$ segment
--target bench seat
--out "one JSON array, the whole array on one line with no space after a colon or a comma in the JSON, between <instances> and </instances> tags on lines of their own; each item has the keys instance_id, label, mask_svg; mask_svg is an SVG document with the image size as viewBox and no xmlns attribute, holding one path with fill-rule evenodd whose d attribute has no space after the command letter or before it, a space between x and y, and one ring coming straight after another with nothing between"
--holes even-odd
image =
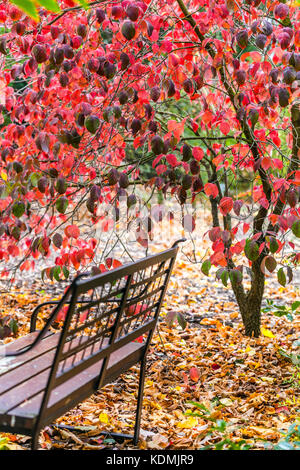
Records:
<instances>
[{"instance_id":1,"label":"bench seat","mask_svg":"<svg viewBox=\"0 0 300 470\"><path fill-rule=\"evenodd\" d=\"M162 252L93 276L88 273L79 273L65 290L60 300L47 301L37 306L33 311L30 322L30 334L0 348L0 431L31 436L31 450L38 449L40 431L106 385L112 382L134 365L139 365L135 419L133 434L128 434L113 432L104 432L119 440L131 439L136 446L139 438L146 367L146 358L178 250L179 239L171 248ZM47 307L53 303L53 309L43 319L44 325L40 331L36 332L38 314L42 308Z\"/></svg>"},{"instance_id":2,"label":"bench seat","mask_svg":"<svg viewBox=\"0 0 300 470\"><path fill-rule=\"evenodd\" d=\"M0 361L0 425L3 432L6 427L8 432L13 432L23 434L30 434L40 410L41 404L60 335L59 333L49 334L44 338L32 349L20 356L2 357ZM96 391L96 384L101 368L102 360L96 363L77 374L67 381L52 390L49 399L49 412L53 421L68 410L82 401ZM143 356L145 345L137 342L131 342L111 353L104 380L104 385L113 382L118 376L140 361ZM31 344L38 334L35 332L6 345L6 351L15 351ZM102 348L109 343L106 338L102 344ZM71 361L75 358L71 355L67 361ZM69 347L67 342L65 348Z\"/></svg>"}]
</instances>

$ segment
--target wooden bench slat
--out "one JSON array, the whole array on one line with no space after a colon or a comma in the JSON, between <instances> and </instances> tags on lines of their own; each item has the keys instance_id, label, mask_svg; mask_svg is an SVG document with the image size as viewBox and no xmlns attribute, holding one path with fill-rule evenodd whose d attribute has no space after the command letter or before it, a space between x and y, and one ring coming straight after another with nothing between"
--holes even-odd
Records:
<instances>
[{"instance_id":1,"label":"wooden bench slat","mask_svg":"<svg viewBox=\"0 0 300 470\"><path fill-rule=\"evenodd\" d=\"M30 351L22 356L24 362L19 364L21 369L15 368L9 371L5 377L5 381L0 382L1 391L0 394L0 410L5 413L10 409L14 407L21 401L29 398L35 393L44 389L56 351L56 348L60 335L56 334L45 339L39 344L43 346L43 353L36 357L33 356ZM65 363L66 369L72 365L73 358L76 361L80 360L80 353L70 356ZM81 338L77 338L73 342L74 348ZM69 343L65 343L64 349L68 349ZM107 339L103 346L107 345L108 341ZM29 361L26 355L30 356ZM13 393L10 392L13 387ZM87 350L87 354L91 351Z\"/></svg>"},{"instance_id":2,"label":"wooden bench slat","mask_svg":"<svg viewBox=\"0 0 300 470\"><path fill-rule=\"evenodd\" d=\"M5 382L2 383L3 390L0 396L0 412L5 414L11 409L34 396L45 389L46 383L55 354L55 348L53 348L53 337L43 341L44 354L28 361L26 357L27 353L24 354L24 362L21 375L17 369L12 370L7 374ZM78 363L82 358L82 350L70 356L63 362L64 370L72 369L72 365ZM108 344L108 338L103 342L99 342L89 346L85 351L87 357L94 350L100 349L99 344L103 350ZM98 369L98 375L100 372L102 360L95 364ZM82 337L72 341L75 348ZM56 345L59 338L59 334L55 334L56 339L55 343ZM80 377L81 373L77 373L75 377ZM69 342L65 346L66 350L69 344ZM113 358L117 357L115 351ZM11 392L13 387L13 394Z\"/></svg>"},{"instance_id":3,"label":"wooden bench slat","mask_svg":"<svg viewBox=\"0 0 300 470\"><path fill-rule=\"evenodd\" d=\"M0 352L3 348L3 351L8 352L14 352L16 351L32 344L40 332L41 331L35 331L37 332L30 333L2 346ZM43 340L44 339L49 336L54 334L52 333L54 332L48 331L44 336ZM18 362L20 358L16 358L17 362ZM3 356L1 356L0 359L1 360ZM13 359L13 356L10 357Z\"/></svg>"},{"instance_id":4,"label":"wooden bench slat","mask_svg":"<svg viewBox=\"0 0 300 470\"><path fill-rule=\"evenodd\" d=\"M51 333L45 335L45 337L34 348L20 356L16 356L0 357L0 394L7 389L6 385L8 380L9 375L14 371L20 373L26 363L38 358L47 352L51 349L55 349L57 345L58 337L59 336ZM13 343L9 343L9 347L11 344L15 345L15 348L11 347L10 350L12 352L16 351L24 347L29 345L33 342L37 335L36 333L31 333L26 336L27 341L21 341L25 338L20 338Z\"/></svg>"},{"instance_id":5,"label":"wooden bench slat","mask_svg":"<svg viewBox=\"0 0 300 470\"><path fill-rule=\"evenodd\" d=\"M78 390L84 387L89 387L86 391L87 396L95 391L94 384L99 375L101 369L102 361L93 365L63 384L52 390L49 401L49 408L55 407L59 402L61 406L68 406L69 402L73 396L77 396ZM30 380L26 383L26 387L20 387L17 393L23 392L24 396L26 397L33 392L36 393L39 388L41 392L32 399L24 402L14 408L10 409L8 413L0 408L0 414L3 415L7 414L15 417L15 424L18 425L18 418L29 418L34 419L38 414L43 396L43 391L46 385L47 374L42 372L38 380ZM144 350L140 343L130 343L113 353L110 358L107 373L107 380L120 361L124 361L129 354ZM27 390L29 386L30 391Z\"/></svg>"}]
</instances>

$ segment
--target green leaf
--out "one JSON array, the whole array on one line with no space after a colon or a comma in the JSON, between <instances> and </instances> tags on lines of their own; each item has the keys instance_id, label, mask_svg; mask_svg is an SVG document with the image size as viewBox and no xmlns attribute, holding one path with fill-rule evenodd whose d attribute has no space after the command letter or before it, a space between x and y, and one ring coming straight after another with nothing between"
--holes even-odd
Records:
<instances>
[{"instance_id":1,"label":"green leaf","mask_svg":"<svg viewBox=\"0 0 300 470\"><path fill-rule=\"evenodd\" d=\"M270 249L271 253L275 253L278 250L279 246L278 242L277 241L274 237L269 237Z\"/></svg>"},{"instance_id":2,"label":"green leaf","mask_svg":"<svg viewBox=\"0 0 300 470\"><path fill-rule=\"evenodd\" d=\"M227 426L227 423L223 420L217 420L216 422L216 426L219 431L224 432Z\"/></svg>"},{"instance_id":3,"label":"green leaf","mask_svg":"<svg viewBox=\"0 0 300 470\"><path fill-rule=\"evenodd\" d=\"M68 200L64 197L60 197L56 202L56 208L59 213L64 214L68 206Z\"/></svg>"},{"instance_id":4,"label":"green leaf","mask_svg":"<svg viewBox=\"0 0 300 470\"><path fill-rule=\"evenodd\" d=\"M111 438L107 438L103 440L103 444L112 444L116 443L115 439Z\"/></svg>"},{"instance_id":5,"label":"green leaf","mask_svg":"<svg viewBox=\"0 0 300 470\"><path fill-rule=\"evenodd\" d=\"M178 313L177 315L177 319L178 323L183 330L186 328L187 322L184 317L181 313Z\"/></svg>"},{"instance_id":6,"label":"green leaf","mask_svg":"<svg viewBox=\"0 0 300 470\"><path fill-rule=\"evenodd\" d=\"M204 405L198 402L192 401L191 401L187 402L187 403L192 405L198 408L203 410L208 413L209 411L209 409Z\"/></svg>"},{"instance_id":7,"label":"green leaf","mask_svg":"<svg viewBox=\"0 0 300 470\"><path fill-rule=\"evenodd\" d=\"M219 281L220 280L222 275L225 270L226 272L226 269L224 268L219 268L216 273L216 277Z\"/></svg>"},{"instance_id":8,"label":"green leaf","mask_svg":"<svg viewBox=\"0 0 300 470\"><path fill-rule=\"evenodd\" d=\"M53 269L53 276L55 279L55 280L59 282L60 280L59 273L60 275L61 270L60 266L55 266Z\"/></svg>"},{"instance_id":9,"label":"green leaf","mask_svg":"<svg viewBox=\"0 0 300 470\"><path fill-rule=\"evenodd\" d=\"M238 269L231 269L229 273L229 277L231 281L232 284L237 284L241 282L242 280L242 274L240 270Z\"/></svg>"},{"instance_id":10,"label":"green leaf","mask_svg":"<svg viewBox=\"0 0 300 470\"><path fill-rule=\"evenodd\" d=\"M300 355L292 354L291 355L291 360L294 365L299 365L300 363Z\"/></svg>"},{"instance_id":11,"label":"green leaf","mask_svg":"<svg viewBox=\"0 0 300 470\"><path fill-rule=\"evenodd\" d=\"M69 270L65 267L67 266L63 266L62 269L64 275L67 280L69 277Z\"/></svg>"},{"instance_id":12,"label":"green leaf","mask_svg":"<svg viewBox=\"0 0 300 470\"><path fill-rule=\"evenodd\" d=\"M33 187L37 187L38 181L40 179L40 175L37 173L32 173L30 176L30 180Z\"/></svg>"},{"instance_id":13,"label":"green leaf","mask_svg":"<svg viewBox=\"0 0 300 470\"><path fill-rule=\"evenodd\" d=\"M35 5L33 1L29 0L10 0L10 1L23 11L30 17L36 21L39 21L40 19Z\"/></svg>"},{"instance_id":14,"label":"green leaf","mask_svg":"<svg viewBox=\"0 0 300 470\"><path fill-rule=\"evenodd\" d=\"M85 0L78 0L78 2L83 8L87 9L88 5L87 1Z\"/></svg>"},{"instance_id":15,"label":"green leaf","mask_svg":"<svg viewBox=\"0 0 300 470\"><path fill-rule=\"evenodd\" d=\"M19 328L18 325L17 321L15 319L11 319L9 323L9 326L13 334L16 335L18 331Z\"/></svg>"},{"instance_id":16,"label":"green leaf","mask_svg":"<svg viewBox=\"0 0 300 470\"><path fill-rule=\"evenodd\" d=\"M284 287L286 284L286 276L282 267L278 270L277 274L277 278L279 283Z\"/></svg>"},{"instance_id":17,"label":"green leaf","mask_svg":"<svg viewBox=\"0 0 300 470\"><path fill-rule=\"evenodd\" d=\"M290 354L289 354L284 350L280 348L279 349L278 351L281 356L291 361L291 357Z\"/></svg>"},{"instance_id":18,"label":"green leaf","mask_svg":"<svg viewBox=\"0 0 300 470\"><path fill-rule=\"evenodd\" d=\"M293 311L296 311L300 306L300 301L296 301L292 303L291 307Z\"/></svg>"},{"instance_id":19,"label":"green leaf","mask_svg":"<svg viewBox=\"0 0 300 470\"><path fill-rule=\"evenodd\" d=\"M15 202L13 206L12 211L15 217L19 218L24 214L25 210L25 204L23 202L17 201L19 202Z\"/></svg>"},{"instance_id":20,"label":"green leaf","mask_svg":"<svg viewBox=\"0 0 300 470\"><path fill-rule=\"evenodd\" d=\"M228 279L229 275L227 270L224 270L222 273L221 278L222 282L225 287L227 287Z\"/></svg>"},{"instance_id":21,"label":"green leaf","mask_svg":"<svg viewBox=\"0 0 300 470\"><path fill-rule=\"evenodd\" d=\"M291 228L294 235L298 238L300 238L300 220L297 220L297 221L293 223L292 228Z\"/></svg>"},{"instance_id":22,"label":"green leaf","mask_svg":"<svg viewBox=\"0 0 300 470\"><path fill-rule=\"evenodd\" d=\"M21 231L19 227L18 226L14 226L11 233L12 235L15 239L15 240L19 240L20 239Z\"/></svg>"},{"instance_id":23,"label":"green leaf","mask_svg":"<svg viewBox=\"0 0 300 470\"><path fill-rule=\"evenodd\" d=\"M208 276L211 266L211 262L209 260L205 260L207 261L204 261L201 267L201 269L202 273L206 275L207 276Z\"/></svg>"},{"instance_id":24,"label":"green leaf","mask_svg":"<svg viewBox=\"0 0 300 470\"><path fill-rule=\"evenodd\" d=\"M258 258L259 254L259 247L257 243L255 241L251 240L247 240L246 242L245 249L245 253L248 259L252 261L254 261Z\"/></svg>"},{"instance_id":25,"label":"green leaf","mask_svg":"<svg viewBox=\"0 0 300 470\"><path fill-rule=\"evenodd\" d=\"M60 10L59 6L56 1L57 0L38 0L38 3L43 7L48 10L56 13L60 12Z\"/></svg>"}]
</instances>

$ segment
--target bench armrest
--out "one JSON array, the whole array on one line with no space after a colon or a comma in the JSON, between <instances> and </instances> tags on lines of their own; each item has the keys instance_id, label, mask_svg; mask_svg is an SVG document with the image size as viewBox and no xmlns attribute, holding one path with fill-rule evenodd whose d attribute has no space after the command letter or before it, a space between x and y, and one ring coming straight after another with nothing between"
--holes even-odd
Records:
<instances>
[{"instance_id":1,"label":"bench armrest","mask_svg":"<svg viewBox=\"0 0 300 470\"><path fill-rule=\"evenodd\" d=\"M37 317L39 312L44 306L51 305L55 305L59 304L60 301L56 301L52 300L54 301L47 301L38 305L34 310L31 316L30 321L30 333L35 332L36 330L36 325Z\"/></svg>"},{"instance_id":2,"label":"bench armrest","mask_svg":"<svg viewBox=\"0 0 300 470\"><path fill-rule=\"evenodd\" d=\"M48 319L47 324L45 326L39 333L32 343L31 343L25 347L15 351L6 352L5 357L14 356L18 356L23 354L30 350L32 348L41 340L45 333L48 329L51 323L51 317L53 316L54 312L53 310L51 313L50 319ZM49 301L41 304L36 307L33 312L31 316L30 323L30 333L35 332L36 330L36 322L39 311L43 306L48 305L57 305L61 303L61 301Z\"/></svg>"}]
</instances>

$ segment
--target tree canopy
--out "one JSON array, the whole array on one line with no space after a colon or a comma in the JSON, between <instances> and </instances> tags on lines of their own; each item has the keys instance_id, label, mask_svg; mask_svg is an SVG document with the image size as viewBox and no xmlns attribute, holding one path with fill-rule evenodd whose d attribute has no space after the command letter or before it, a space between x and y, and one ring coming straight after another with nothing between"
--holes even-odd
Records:
<instances>
[{"instance_id":1,"label":"tree canopy","mask_svg":"<svg viewBox=\"0 0 300 470\"><path fill-rule=\"evenodd\" d=\"M300 13L297 1L241 0L94 1L84 8L70 0L61 0L59 12L38 9L40 21L36 22L7 0L0 3L0 61L1 151L0 174L0 259L4 261L21 256L20 269L33 269L36 258L49 255L53 251L57 254L55 265L45 273L50 277L68 276L70 266L77 270L93 261L98 240L88 235L76 220L76 214L86 208L92 224L101 223L104 230L109 221L101 209L104 204L111 204L117 211L120 198L125 196L129 209L137 203L135 188L139 185L155 189L175 198L182 204L195 201L203 192L210 200L213 225L208 235L212 243L211 252L202 265L202 272L208 275L211 265L218 267L217 276L224 284L231 283L241 309L263 295L264 274L277 270L278 281L283 285L292 279L293 267L300 259L293 240L300 236L299 203L300 172L299 167L300 132L299 84L300 78ZM244 267L251 273L253 291L245 292L242 281ZM238 182L248 182L247 196L241 197ZM151 163L153 173L149 178L143 174L142 166ZM141 223L138 237L152 229ZM194 224L193 217L188 224L191 232ZM258 332L251 324L247 332Z\"/></svg>"}]
</instances>

